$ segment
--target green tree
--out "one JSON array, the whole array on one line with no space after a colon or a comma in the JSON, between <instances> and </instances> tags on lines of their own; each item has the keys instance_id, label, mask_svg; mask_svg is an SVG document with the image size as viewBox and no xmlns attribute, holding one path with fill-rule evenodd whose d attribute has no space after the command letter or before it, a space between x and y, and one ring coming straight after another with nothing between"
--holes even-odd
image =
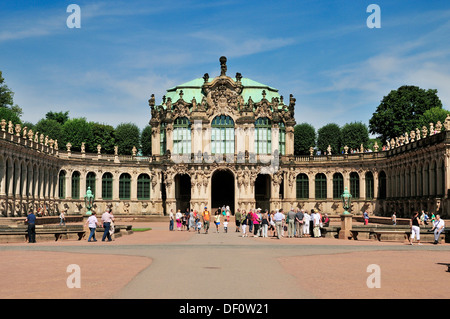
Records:
<instances>
[{"instance_id":1,"label":"green tree","mask_svg":"<svg viewBox=\"0 0 450 319\"><path fill-rule=\"evenodd\" d=\"M307 123L302 123L294 126L294 155L310 155L309 149L316 146L316 133L315 129L311 124Z\"/></svg>"},{"instance_id":2,"label":"green tree","mask_svg":"<svg viewBox=\"0 0 450 319\"><path fill-rule=\"evenodd\" d=\"M345 145L349 147L349 149L360 149L361 144L363 144L364 148L368 148L369 136L369 132L367 126L361 122L351 122L353 123L348 123L343 126L341 130L342 134L342 145L345 146Z\"/></svg>"},{"instance_id":3,"label":"green tree","mask_svg":"<svg viewBox=\"0 0 450 319\"><path fill-rule=\"evenodd\" d=\"M50 138L48 139L58 140L58 144L62 143L63 136L63 132L62 125L56 121L52 119L42 119L32 128L34 132L39 132L39 134L43 134L48 136Z\"/></svg>"},{"instance_id":4,"label":"green tree","mask_svg":"<svg viewBox=\"0 0 450 319\"><path fill-rule=\"evenodd\" d=\"M426 90L420 88L416 86L408 86L404 85L396 90L392 90L388 95L383 98L369 122L369 129L371 134L378 134L380 139L385 142L388 139L397 137L418 127L420 118L426 111L432 108L442 108L442 104L437 94L437 90L430 89Z\"/></svg>"},{"instance_id":5,"label":"green tree","mask_svg":"<svg viewBox=\"0 0 450 319\"><path fill-rule=\"evenodd\" d=\"M148 125L142 130L141 137L141 147L142 155L146 156L150 156L152 153L152 129L150 125Z\"/></svg>"},{"instance_id":6,"label":"green tree","mask_svg":"<svg viewBox=\"0 0 450 319\"><path fill-rule=\"evenodd\" d=\"M22 124L22 122L18 115L13 111L9 108L5 107L0 107L0 120L4 118L7 123L10 121L14 124Z\"/></svg>"},{"instance_id":7,"label":"green tree","mask_svg":"<svg viewBox=\"0 0 450 319\"><path fill-rule=\"evenodd\" d=\"M87 151L95 153L97 152L97 145L101 145L101 152L108 154L114 154L115 138L115 131L114 127L110 125L97 123L93 122L90 122L91 127L93 135L93 138L91 142L87 147Z\"/></svg>"},{"instance_id":8,"label":"green tree","mask_svg":"<svg viewBox=\"0 0 450 319\"><path fill-rule=\"evenodd\" d=\"M70 150L77 151L81 151L81 145L83 141L87 145L92 144L93 136L92 129L91 125L87 122L85 118L73 118L75 119L70 119L66 121L62 127L63 131L63 141L62 146L64 149L69 141L72 146Z\"/></svg>"},{"instance_id":9,"label":"green tree","mask_svg":"<svg viewBox=\"0 0 450 319\"><path fill-rule=\"evenodd\" d=\"M20 118L22 115L22 109L16 104L14 104L14 99L13 101L14 94L5 83L5 80L2 75L2 71L0 71L0 108L7 108L11 110L16 116ZM11 113L6 113L9 114Z\"/></svg>"},{"instance_id":10,"label":"green tree","mask_svg":"<svg viewBox=\"0 0 450 319\"><path fill-rule=\"evenodd\" d=\"M431 122L435 125L439 120L443 125L448 114L450 114L450 111L447 110L439 107L434 107L424 112L422 116L421 115L419 119L417 128L421 129L421 127L426 126L428 129Z\"/></svg>"},{"instance_id":11,"label":"green tree","mask_svg":"<svg viewBox=\"0 0 450 319\"><path fill-rule=\"evenodd\" d=\"M13 100L14 94L4 82L5 82L5 80L2 75L2 71L0 71L0 107L5 108L10 108L14 105Z\"/></svg>"},{"instance_id":12,"label":"green tree","mask_svg":"<svg viewBox=\"0 0 450 319\"><path fill-rule=\"evenodd\" d=\"M50 111L46 113L46 119L51 119L56 121L62 125L68 120L69 120L69 111L63 112L56 112Z\"/></svg>"},{"instance_id":13,"label":"green tree","mask_svg":"<svg viewBox=\"0 0 450 319\"><path fill-rule=\"evenodd\" d=\"M341 139L342 141L341 133L341 129L338 124L333 123L329 123L318 130L318 134L317 145L318 148L324 155L327 150L328 146L331 146L331 150L332 154L340 153L341 147Z\"/></svg>"},{"instance_id":14,"label":"green tree","mask_svg":"<svg viewBox=\"0 0 450 319\"><path fill-rule=\"evenodd\" d=\"M119 154L131 155L133 147L139 148L140 144L140 130L135 124L131 123L121 123L116 127L115 131L115 135L116 145L118 146L118 150Z\"/></svg>"}]
</instances>

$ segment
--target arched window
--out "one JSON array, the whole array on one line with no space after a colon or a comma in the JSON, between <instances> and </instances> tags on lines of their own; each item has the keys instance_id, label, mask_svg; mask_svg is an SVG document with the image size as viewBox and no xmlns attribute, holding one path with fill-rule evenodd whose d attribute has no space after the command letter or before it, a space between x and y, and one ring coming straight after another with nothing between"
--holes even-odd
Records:
<instances>
[{"instance_id":1,"label":"arched window","mask_svg":"<svg viewBox=\"0 0 450 319\"><path fill-rule=\"evenodd\" d=\"M282 122L280 122L279 125L279 154L281 155L285 155L286 151L286 131L285 124Z\"/></svg>"},{"instance_id":2,"label":"arched window","mask_svg":"<svg viewBox=\"0 0 450 319\"><path fill-rule=\"evenodd\" d=\"M373 199L374 197L374 178L372 172L368 172L365 174L366 190L366 199Z\"/></svg>"},{"instance_id":3,"label":"arched window","mask_svg":"<svg viewBox=\"0 0 450 319\"><path fill-rule=\"evenodd\" d=\"M325 174L321 173L317 173L315 177L315 198L318 199L326 199L327 197L327 180Z\"/></svg>"},{"instance_id":4,"label":"arched window","mask_svg":"<svg viewBox=\"0 0 450 319\"><path fill-rule=\"evenodd\" d=\"M350 175L350 193L352 196L352 198L359 199L360 197L360 184L359 177L358 173L354 172L353 171Z\"/></svg>"},{"instance_id":5,"label":"arched window","mask_svg":"<svg viewBox=\"0 0 450 319\"><path fill-rule=\"evenodd\" d=\"M142 174L138 176L137 183L137 198L140 200L146 200L150 199L150 178L148 174Z\"/></svg>"},{"instance_id":6,"label":"arched window","mask_svg":"<svg viewBox=\"0 0 450 319\"><path fill-rule=\"evenodd\" d=\"M65 171L61 171L59 174L58 192L58 195L60 199L64 199L66 195L65 192L66 173Z\"/></svg>"},{"instance_id":7,"label":"arched window","mask_svg":"<svg viewBox=\"0 0 450 319\"><path fill-rule=\"evenodd\" d=\"M299 199L308 199L309 197L309 180L307 175L303 173L297 175L296 182L296 198Z\"/></svg>"},{"instance_id":8,"label":"arched window","mask_svg":"<svg viewBox=\"0 0 450 319\"><path fill-rule=\"evenodd\" d=\"M72 175L71 185L72 191L72 199L79 199L80 197L80 172L76 171L74 171Z\"/></svg>"},{"instance_id":9,"label":"arched window","mask_svg":"<svg viewBox=\"0 0 450 319\"><path fill-rule=\"evenodd\" d=\"M234 154L235 152L234 122L232 118L228 116L222 115L214 118L211 125L212 129L211 134L211 154Z\"/></svg>"},{"instance_id":10,"label":"arched window","mask_svg":"<svg viewBox=\"0 0 450 319\"><path fill-rule=\"evenodd\" d=\"M255 122L255 148L256 154L272 154L271 133L271 121L267 118L258 118Z\"/></svg>"},{"instance_id":11,"label":"arched window","mask_svg":"<svg viewBox=\"0 0 450 319\"><path fill-rule=\"evenodd\" d=\"M124 173L120 175L119 182L119 199L130 199L131 181L131 177L128 173Z\"/></svg>"},{"instance_id":12,"label":"arched window","mask_svg":"<svg viewBox=\"0 0 450 319\"><path fill-rule=\"evenodd\" d=\"M173 136L173 154L191 154L191 124L189 120L185 117L181 117L176 119L174 123Z\"/></svg>"},{"instance_id":13,"label":"arched window","mask_svg":"<svg viewBox=\"0 0 450 319\"><path fill-rule=\"evenodd\" d=\"M342 194L343 194L344 188L344 181L343 177L341 173L335 173L333 176L333 198L336 199L340 199Z\"/></svg>"},{"instance_id":14,"label":"arched window","mask_svg":"<svg viewBox=\"0 0 450 319\"><path fill-rule=\"evenodd\" d=\"M95 199L96 191L96 187L95 189L96 183L96 175L94 172L90 172L87 174L86 181L86 191L90 188L91 192Z\"/></svg>"},{"instance_id":15,"label":"arched window","mask_svg":"<svg viewBox=\"0 0 450 319\"><path fill-rule=\"evenodd\" d=\"M167 147L166 130L166 123L164 122L163 121L160 125L160 155L164 155L166 151Z\"/></svg>"},{"instance_id":16,"label":"arched window","mask_svg":"<svg viewBox=\"0 0 450 319\"><path fill-rule=\"evenodd\" d=\"M112 199L113 197L113 175L109 172L107 172L103 174L102 181L102 199Z\"/></svg>"}]
</instances>

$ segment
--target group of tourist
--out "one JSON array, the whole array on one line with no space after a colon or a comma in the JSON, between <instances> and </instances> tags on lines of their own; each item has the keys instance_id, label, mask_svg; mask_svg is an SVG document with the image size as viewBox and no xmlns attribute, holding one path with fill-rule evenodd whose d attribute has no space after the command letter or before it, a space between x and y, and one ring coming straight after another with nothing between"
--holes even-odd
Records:
<instances>
[{"instance_id":1,"label":"group of tourist","mask_svg":"<svg viewBox=\"0 0 450 319\"><path fill-rule=\"evenodd\" d=\"M103 224L104 232L103 231L102 241L112 241L114 236L114 217L110 208L107 208L105 212L102 215L101 220ZM101 226L96 216L96 213L93 209L91 216L87 220L85 224L89 227L90 231L90 236L89 234L88 242L92 241L96 242L95 234L97 226Z\"/></svg>"},{"instance_id":2,"label":"group of tourist","mask_svg":"<svg viewBox=\"0 0 450 319\"><path fill-rule=\"evenodd\" d=\"M313 209L309 212L303 209L293 208L286 213L281 209L274 211L263 210L259 209L251 209L248 211L237 209L235 216L235 232L242 232L242 237L248 237L249 234L253 234L253 237L274 237L281 238L286 236L286 232L288 238L299 237L321 237L321 228L329 226L330 219L327 214L322 214L319 210ZM202 229L206 235L209 231L210 223L213 219L215 230L218 233L222 224L224 232L228 232L228 228L230 220L231 212L229 206L224 206L216 211L213 216L205 206L204 211L200 213L195 210L187 210L184 214L179 210L174 214L172 209L169 215L169 231L175 231L175 224L178 231L186 230L188 231L192 230L199 233Z\"/></svg>"},{"instance_id":3,"label":"group of tourist","mask_svg":"<svg viewBox=\"0 0 450 319\"><path fill-rule=\"evenodd\" d=\"M426 213L422 210L421 214L417 211L414 212L410 222L411 231L410 240L410 245L413 245L414 238L417 241L418 245L421 245L420 240L420 226L429 224L428 220L431 220L432 227L429 231L434 233L434 240L433 244L438 244L439 238L445 227L445 223L443 219L441 219L439 214L435 215L432 213L430 218L428 217L428 213ZM395 211L393 215L395 217Z\"/></svg>"},{"instance_id":4,"label":"group of tourist","mask_svg":"<svg viewBox=\"0 0 450 319\"><path fill-rule=\"evenodd\" d=\"M262 210L259 208L255 210L251 209L247 212L243 210L238 209L235 216L236 232L242 231L242 237L248 237L248 233L253 234L253 237L270 237L269 236L280 238L284 237L287 231L287 238L302 237L321 237L321 228L329 226L330 221L327 214L322 215L320 211L312 209L310 214L303 209L293 208L286 213L281 209L274 211Z\"/></svg>"}]
</instances>

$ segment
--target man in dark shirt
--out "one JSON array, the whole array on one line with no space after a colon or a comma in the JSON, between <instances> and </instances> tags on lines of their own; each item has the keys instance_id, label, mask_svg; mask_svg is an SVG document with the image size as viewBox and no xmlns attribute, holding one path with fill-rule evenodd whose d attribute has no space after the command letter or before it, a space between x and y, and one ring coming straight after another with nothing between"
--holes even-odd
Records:
<instances>
[{"instance_id":1,"label":"man in dark shirt","mask_svg":"<svg viewBox=\"0 0 450 319\"><path fill-rule=\"evenodd\" d=\"M302 209L297 212L295 217L295 221L296 237L303 237L303 221L304 213L303 215L304 210Z\"/></svg>"},{"instance_id":2,"label":"man in dark shirt","mask_svg":"<svg viewBox=\"0 0 450 319\"><path fill-rule=\"evenodd\" d=\"M35 237L35 229L36 217L33 212L34 211L30 211L28 216L27 217L26 221L28 225L28 230L27 228L28 234L29 243L34 243L36 242Z\"/></svg>"}]
</instances>

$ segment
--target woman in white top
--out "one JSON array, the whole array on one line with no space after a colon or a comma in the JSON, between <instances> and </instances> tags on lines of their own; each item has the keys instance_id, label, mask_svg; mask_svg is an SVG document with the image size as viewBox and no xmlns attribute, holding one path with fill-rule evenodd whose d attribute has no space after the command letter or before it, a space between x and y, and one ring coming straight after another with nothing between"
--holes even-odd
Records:
<instances>
[{"instance_id":1,"label":"woman in white top","mask_svg":"<svg viewBox=\"0 0 450 319\"><path fill-rule=\"evenodd\" d=\"M310 220L311 218L308 212L305 211L303 221L303 233L304 235L309 236L310 234Z\"/></svg>"}]
</instances>

